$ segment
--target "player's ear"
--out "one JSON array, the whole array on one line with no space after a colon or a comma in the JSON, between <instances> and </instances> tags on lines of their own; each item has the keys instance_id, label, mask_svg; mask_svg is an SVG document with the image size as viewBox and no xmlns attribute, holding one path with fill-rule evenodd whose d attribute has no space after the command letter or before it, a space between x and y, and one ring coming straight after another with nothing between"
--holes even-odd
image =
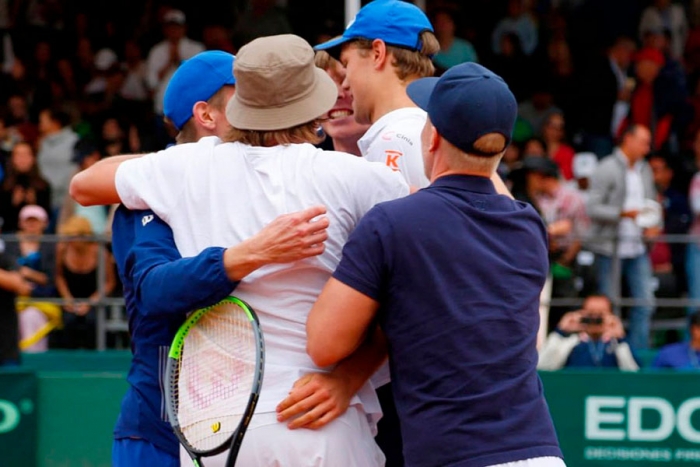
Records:
<instances>
[{"instance_id":1,"label":"player's ear","mask_svg":"<svg viewBox=\"0 0 700 467\"><path fill-rule=\"evenodd\" d=\"M435 127L431 124L430 128L430 132L428 149L430 152L434 152L439 146L440 145L441 137Z\"/></svg>"},{"instance_id":2,"label":"player's ear","mask_svg":"<svg viewBox=\"0 0 700 467\"><path fill-rule=\"evenodd\" d=\"M196 121L196 125L209 129L215 129L215 123L212 115L211 114L209 105L203 101L199 101L194 104L193 109L193 117Z\"/></svg>"},{"instance_id":3,"label":"player's ear","mask_svg":"<svg viewBox=\"0 0 700 467\"><path fill-rule=\"evenodd\" d=\"M384 67L387 62L387 55L388 55L386 43L380 39L376 39L372 41L372 51L371 51L375 69L380 69Z\"/></svg>"}]
</instances>

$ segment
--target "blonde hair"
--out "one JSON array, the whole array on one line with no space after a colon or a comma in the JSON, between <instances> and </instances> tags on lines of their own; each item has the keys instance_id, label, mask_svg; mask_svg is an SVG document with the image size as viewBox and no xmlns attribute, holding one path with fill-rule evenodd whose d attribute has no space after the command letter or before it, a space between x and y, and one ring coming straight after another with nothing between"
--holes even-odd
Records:
<instances>
[{"instance_id":1,"label":"blonde hair","mask_svg":"<svg viewBox=\"0 0 700 467\"><path fill-rule=\"evenodd\" d=\"M263 130L243 130L231 127L224 139L227 142L238 142L252 146L269 147L279 145L299 144L304 143L319 144L325 137L317 131L320 126L320 120L314 120L309 122L286 129L265 131Z\"/></svg>"},{"instance_id":2,"label":"blonde hair","mask_svg":"<svg viewBox=\"0 0 700 467\"><path fill-rule=\"evenodd\" d=\"M92 236L93 234L92 226L87 218L79 216L72 216L59 226L58 231L59 235L72 236Z\"/></svg>"},{"instance_id":3,"label":"blonde hair","mask_svg":"<svg viewBox=\"0 0 700 467\"><path fill-rule=\"evenodd\" d=\"M439 42L433 32L427 31L423 31L420 35L421 49L417 51L387 44L387 52L392 55L392 64L399 79L404 80L411 78L420 78L433 76L435 72L435 68L431 58L440 50ZM372 49L372 40L366 39L359 39L352 42L359 50L361 54L366 55L366 51Z\"/></svg>"},{"instance_id":4,"label":"blonde hair","mask_svg":"<svg viewBox=\"0 0 700 467\"><path fill-rule=\"evenodd\" d=\"M322 50L315 53L314 59L316 67L326 70L330 68L334 62L338 61L332 57L328 52Z\"/></svg>"}]
</instances>

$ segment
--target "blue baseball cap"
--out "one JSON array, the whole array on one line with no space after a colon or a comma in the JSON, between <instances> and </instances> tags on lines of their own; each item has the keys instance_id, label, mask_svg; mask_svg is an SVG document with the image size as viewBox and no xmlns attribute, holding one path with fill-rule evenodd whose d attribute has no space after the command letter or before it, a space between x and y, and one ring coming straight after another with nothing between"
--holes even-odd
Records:
<instances>
[{"instance_id":1,"label":"blue baseball cap","mask_svg":"<svg viewBox=\"0 0 700 467\"><path fill-rule=\"evenodd\" d=\"M420 51L423 45L420 38L421 33L428 31L433 32L433 28L429 20L422 10L413 4L399 0L374 0L363 7L347 27L341 37L336 38L316 46L315 51L325 50L330 52L343 44L356 39L380 39L389 45Z\"/></svg>"},{"instance_id":2,"label":"blue baseball cap","mask_svg":"<svg viewBox=\"0 0 700 467\"><path fill-rule=\"evenodd\" d=\"M495 154L485 154L472 147L480 137L490 133L498 133L506 137L506 144L503 149L510 143L517 114L517 101L508 86L502 78L486 68L476 63L464 63L450 68L439 78L422 78L411 83L407 88L407 94L419 107L426 111L433 125L441 136L459 149L467 153L488 156Z\"/></svg>"},{"instance_id":3,"label":"blue baseball cap","mask_svg":"<svg viewBox=\"0 0 700 467\"><path fill-rule=\"evenodd\" d=\"M204 51L183 62L174 73L167 86L164 96L164 114L179 131L193 115L192 110L195 103L201 101L206 101L210 98L225 85L235 85L235 80L233 73L233 65L235 58L232 54L221 51Z\"/></svg>"}]
</instances>

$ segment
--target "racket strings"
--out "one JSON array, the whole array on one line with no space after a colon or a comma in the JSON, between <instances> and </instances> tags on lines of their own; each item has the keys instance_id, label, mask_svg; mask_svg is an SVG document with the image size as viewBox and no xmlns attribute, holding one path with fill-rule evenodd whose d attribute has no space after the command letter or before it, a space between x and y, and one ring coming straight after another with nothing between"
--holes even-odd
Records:
<instances>
[{"instance_id":1,"label":"racket strings","mask_svg":"<svg viewBox=\"0 0 700 467\"><path fill-rule=\"evenodd\" d=\"M200 451L212 450L227 442L238 427L250 397L257 366L254 329L243 309L230 303L213 308L205 313L186 336L178 368L177 386L170 389L177 391L176 398L180 428L184 436L193 448Z\"/></svg>"}]
</instances>

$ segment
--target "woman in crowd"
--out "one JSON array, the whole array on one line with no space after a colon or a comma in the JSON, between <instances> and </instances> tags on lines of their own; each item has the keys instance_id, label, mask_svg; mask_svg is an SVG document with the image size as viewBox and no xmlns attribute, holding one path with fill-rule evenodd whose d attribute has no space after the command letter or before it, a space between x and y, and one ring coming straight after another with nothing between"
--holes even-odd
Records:
<instances>
[{"instance_id":1,"label":"woman in crowd","mask_svg":"<svg viewBox=\"0 0 700 467\"><path fill-rule=\"evenodd\" d=\"M28 142L19 142L13 147L5 179L0 189L0 215L3 221L2 229L4 233L14 233L18 227L19 212L26 205L37 205L49 212L51 193L49 184L40 173L36 160L34 148Z\"/></svg>"},{"instance_id":2,"label":"woman in crowd","mask_svg":"<svg viewBox=\"0 0 700 467\"><path fill-rule=\"evenodd\" d=\"M98 271L100 248L96 241L79 237L92 237L93 233L89 220L74 215L59 227L59 235L74 237L58 244L57 249L56 278L56 286L61 297L69 301L63 308L64 329L56 335L51 343L51 347L95 349L95 341L96 323L94 305L99 298ZM105 259L105 272L104 295L110 294L115 286L115 278L108 252L104 251ZM81 299L89 301L75 302Z\"/></svg>"}]
</instances>

